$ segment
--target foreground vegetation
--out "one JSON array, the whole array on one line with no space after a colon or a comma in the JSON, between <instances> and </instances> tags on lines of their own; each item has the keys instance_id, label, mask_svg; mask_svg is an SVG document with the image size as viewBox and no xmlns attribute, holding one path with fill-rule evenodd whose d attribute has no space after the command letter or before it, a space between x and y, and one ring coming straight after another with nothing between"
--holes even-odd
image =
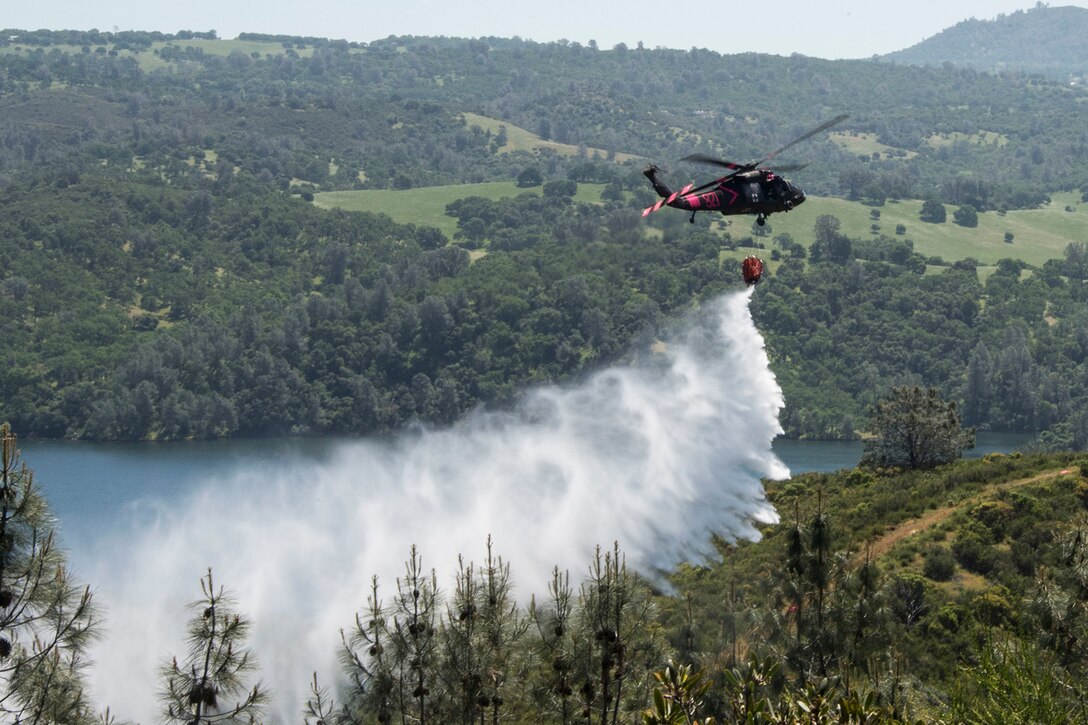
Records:
<instances>
[{"instance_id":1,"label":"foreground vegetation","mask_svg":"<svg viewBox=\"0 0 1088 725\"><path fill-rule=\"evenodd\" d=\"M1083 722L1088 638L1084 574L1088 553L1088 469L1072 454L1012 454L908 471L862 468L768 483L768 492L784 522L764 527L761 542L718 542L720 561L681 565L668 578L668 591L630 571L618 546L597 551L581 583L562 570L527 606L511 597L511 570L489 543L483 563L463 562L457 572L428 573L414 548L394 591L360 592L360 614L344 633L341 672L315 675L305 722L386 723L406 718L422 722L622 722L673 723L713 717L717 722ZM0 590L15 593L0 622L0 659L9 674L0 693L6 711L27 719L79 723L99 720L81 685L85 648L99 621L88 590L74 584L51 540L51 527L40 524L46 505L5 426L3 528L13 543L0 557ZM188 655L167 656L159 678L164 721L195 722L259 718L269 695L260 684L260 664L245 645L249 622L209 571L190 621Z\"/></svg>"}]
</instances>

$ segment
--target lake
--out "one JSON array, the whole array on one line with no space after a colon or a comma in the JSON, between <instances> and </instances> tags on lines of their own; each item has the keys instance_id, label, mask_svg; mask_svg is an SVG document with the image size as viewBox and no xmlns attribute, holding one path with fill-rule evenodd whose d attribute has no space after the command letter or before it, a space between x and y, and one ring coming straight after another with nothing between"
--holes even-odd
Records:
<instances>
[{"instance_id":1,"label":"lake","mask_svg":"<svg viewBox=\"0 0 1088 725\"><path fill-rule=\"evenodd\" d=\"M21 441L22 456L42 487L61 526L63 538L68 549L87 546L104 523L115 522L122 511L129 525L138 525L144 508L149 519L158 514L146 504L176 501L210 480L229 480L241 474L266 473L270 477L287 469L296 469L302 477L308 465L326 463L350 439L316 438L151 443L95 443L64 441ZM777 438L771 448L793 474L833 471L856 466L862 451L861 441L803 441ZM1010 452L1034 439L1026 434L982 432L977 435L977 446L964 455L971 459L993 452Z\"/></svg>"}]
</instances>

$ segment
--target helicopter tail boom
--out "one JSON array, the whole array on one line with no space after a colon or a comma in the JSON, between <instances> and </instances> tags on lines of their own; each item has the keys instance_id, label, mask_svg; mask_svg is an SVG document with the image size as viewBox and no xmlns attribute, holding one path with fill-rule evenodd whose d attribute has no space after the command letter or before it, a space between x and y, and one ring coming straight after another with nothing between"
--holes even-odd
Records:
<instances>
[{"instance_id":1,"label":"helicopter tail boom","mask_svg":"<svg viewBox=\"0 0 1088 725\"><path fill-rule=\"evenodd\" d=\"M693 188L694 184L688 184L679 191L673 191L663 182L657 176L657 167L653 165L649 165L643 172L650 181L655 191L661 198L657 203L645 209L642 214L643 218L663 207L672 203L679 197L688 192Z\"/></svg>"}]
</instances>

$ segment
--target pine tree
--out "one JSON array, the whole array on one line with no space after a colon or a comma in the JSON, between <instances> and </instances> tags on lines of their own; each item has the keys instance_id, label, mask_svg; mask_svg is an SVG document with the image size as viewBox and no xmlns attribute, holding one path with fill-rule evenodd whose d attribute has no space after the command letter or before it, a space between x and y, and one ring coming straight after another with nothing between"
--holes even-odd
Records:
<instances>
[{"instance_id":1,"label":"pine tree","mask_svg":"<svg viewBox=\"0 0 1088 725\"><path fill-rule=\"evenodd\" d=\"M361 720L361 714L370 713L380 725L392 722L396 706L397 680L395 654L389 647L392 639L387 617L387 613L379 596L378 578L374 575L371 582L371 593L368 598L366 616L356 615L355 625L350 635L341 631L342 643L341 660L350 685L345 692L346 698L343 721L353 723Z\"/></svg>"},{"instance_id":2,"label":"pine tree","mask_svg":"<svg viewBox=\"0 0 1088 725\"><path fill-rule=\"evenodd\" d=\"M645 596L645 588L636 576L628 572L625 559L616 542L611 551L602 552L598 546L590 568L589 579L582 585L579 600L578 616L583 645L573 670L585 679L582 693L584 705L583 718L600 725L614 725L629 718L636 711L626 697L633 691L640 695L647 690L651 681L649 672L638 666L639 660L658 661L662 659L659 644L653 640L647 628L651 613L651 603Z\"/></svg>"},{"instance_id":3,"label":"pine tree","mask_svg":"<svg viewBox=\"0 0 1088 725\"><path fill-rule=\"evenodd\" d=\"M488 536L486 563L478 572L472 564L465 565L461 560L452 598L448 608L447 622L442 627L444 681L452 684L457 696L446 699L458 701L457 711L449 714L446 720L466 723L490 721L494 723L502 722L502 713L508 709L507 701L516 647L528 628L528 623L513 597L509 566L493 553L493 540Z\"/></svg>"},{"instance_id":4,"label":"pine tree","mask_svg":"<svg viewBox=\"0 0 1088 725\"><path fill-rule=\"evenodd\" d=\"M222 587L216 589L211 569L201 580L202 598L189 606L195 613L188 626L189 653L181 665L175 656L161 671L163 711L165 721L199 725L206 723L244 723L258 721L267 695L259 683L250 689L247 684L248 675L257 667L244 643L250 628L250 621L234 611L233 602Z\"/></svg>"},{"instance_id":5,"label":"pine tree","mask_svg":"<svg viewBox=\"0 0 1088 725\"><path fill-rule=\"evenodd\" d=\"M538 607L535 596L530 600L529 617L537 628L536 648L540 661L551 666L547 669L552 673L545 695L541 696L543 710L556 716L562 725L566 725L572 721L574 705L573 699L575 682L572 675L573 650L576 638L572 630L572 618L574 597L569 580L569 572L562 572L555 566L549 586L549 599L544 605Z\"/></svg>"},{"instance_id":6,"label":"pine tree","mask_svg":"<svg viewBox=\"0 0 1088 725\"><path fill-rule=\"evenodd\" d=\"M83 654L94 632L96 614L89 589L76 584L67 568L64 554L56 544L51 513L28 468L20 462L16 438L7 425L0 426L2 449L0 456L0 719L16 722L88 722L92 719L82 686Z\"/></svg>"},{"instance_id":7,"label":"pine tree","mask_svg":"<svg viewBox=\"0 0 1088 725\"><path fill-rule=\"evenodd\" d=\"M437 684L435 673L438 655L437 651L436 624L441 597L437 584L437 574L432 570L429 577L423 568L421 556L413 544L405 569L405 577L397 581L398 592L394 600L394 616L391 640L399 667L397 688L400 710L412 721L424 725L435 720L432 716L433 705L431 700L432 690Z\"/></svg>"}]
</instances>

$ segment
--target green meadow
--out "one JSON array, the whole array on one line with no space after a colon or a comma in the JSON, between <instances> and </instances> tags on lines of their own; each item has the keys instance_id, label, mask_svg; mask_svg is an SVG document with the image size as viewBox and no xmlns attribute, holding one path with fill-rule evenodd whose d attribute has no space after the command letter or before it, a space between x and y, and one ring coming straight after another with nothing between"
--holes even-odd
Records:
<instances>
[{"instance_id":1,"label":"green meadow","mask_svg":"<svg viewBox=\"0 0 1088 725\"><path fill-rule=\"evenodd\" d=\"M840 219L842 232L853 239L872 238L879 234L912 240L915 251L927 257L942 257L947 263L970 257L989 267L1002 258L1016 258L1037 266L1050 259L1061 258L1067 246L1073 241L1088 242L1088 205L1075 193L1054 194L1051 203L1040 209L980 213L978 227L966 228L952 222L954 207L947 206L948 220L941 224L926 223L919 219L922 202L918 200L890 201L880 208L836 198L812 197L791 213L770 215L768 222L771 232L763 242L770 248L773 237L787 232L796 241L806 245L811 241L814 223L818 216L828 214ZM457 230L455 219L445 214L446 205L455 200L474 195L496 200L525 193L540 194L540 187L523 190L511 182L426 187L407 190L362 190L315 193L315 204L321 207L386 214L398 222L439 227L450 239ZM753 234L754 216L735 216L720 219L722 223L736 240ZM576 201L598 203L603 186L598 184L579 184ZM896 234L896 228L901 224L906 227L905 234ZM1012 232L1012 242L1005 242L1006 232ZM875 221L871 215L874 209L881 214ZM665 209L658 213L679 213Z\"/></svg>"},{"instance_id":2,"label":"green meadow","mask_svg":"<svg viewBox=\"0 0 1088 725\"><path fill-rule=\"evenodd\" d=\"M323 192L314 195L314 204L323 208L338 208L350 211L363 211L386 214L396 222L437 227L451 239L457 230L456 219L445 213L446 206L453 201L472 196L479 196L494 200L513 197L523 194L542 195L541 187L520 188L513 182L489 182L487 183L427 187L405 190L362 190ZM589 203L600 203L604 184L579 183L575 201Z\"/></svg>"},{"instance_id":3,"label":"green meadow","mask_svg":"<svg viewBox=\"0 0 1088 725\"><path fill-rule=\"evenodd\" d=\"M922 222L919 218L922 202L918 200L901 200L874 207L837 198L809 197L804 204L788 214L776 214L768 218L772 237L788 232L794 240L807 245L811 240L814 221L819 215L830 214L840 219L842 232L852 239L872 238L880 234L913 240L915 251L927 257L938 256L949 262L972 257L989 266L1004 258L1015 258L1038 266L1050 259L1062 257L1067 246L1074 241L1088 242L1088 204L1081 202L1079 193L1054 194L1051 203L1040 209L1008 211L1004 216L996 212L978 213L978 227L970 228L962 227L953 221L954 206L946 205L947 221L940 224ZM752 222L748 217L730 217L729 227L734 238L750 234ZM906 226L905 234L896 234L898 224ZM874 209L880 212L880 218L875 220L870 215ZM1005 241L1005 232L1012 232L1012 243Z\"/></svg>"},{"instance_id":4,"label":"green meadow","mask_svg":"<svg viewBox=\"0 0 1088 725\"><path fill-rule=\"evenodd\" d=\"M500 127L505 127L507 134L507 143L498 150L504 153L519 151L535 152L542 149L550 149L563 156L573 156L579 154L579 146L551 141L546 141L536 134L525 129L496 119L469 112L462 113L468 127L477 126L494 134L499 132ZM614 157L616 161L622 162L642 158L634 155L616 152ZM602 149L586 148L587 155L606 157L608 152Z\"/></svg>"}]
</instances>

